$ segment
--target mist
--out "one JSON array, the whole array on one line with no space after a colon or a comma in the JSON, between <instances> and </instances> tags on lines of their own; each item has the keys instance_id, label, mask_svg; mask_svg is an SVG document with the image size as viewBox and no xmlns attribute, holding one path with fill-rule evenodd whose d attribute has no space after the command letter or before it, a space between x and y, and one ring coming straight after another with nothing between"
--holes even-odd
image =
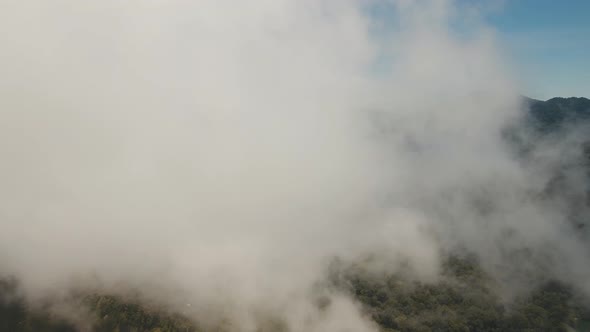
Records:
<instances>
[{"instance_id":1,"label":"mist","mask_svg":"<svg viewBox=\"0 0 590 332\"><path fill-rule=\"evenodd\" d=\"M291 331L376 331L350 296L322 286L329 262L335 258L350 263L372 256L374 272L406 270L418 280L437 280L443 254L456 250L474 253L487 271L499 279L506 296L549 276L573 283L586 295L590 295L589 245L571 227L565 207L534 198L547 184L550 164L558 159L559 141L536 150L537 163L522 163L507 146L502 131L522 116L517 82L491 28L478 18L479 9L448 1L263 0L251 1L218 0L80 1L0 0L0 153L0 274L18 278L22 292L31 302L86 287L114 291L136 289L147 299L186 313L205 327L229 323L229 331L256 331L265 317L279 317ZM328 297L332 303L321 311L316 304L319 297ZM371 14L376 5L389 13L386 18Z\"/></svg>"}]
</instances>

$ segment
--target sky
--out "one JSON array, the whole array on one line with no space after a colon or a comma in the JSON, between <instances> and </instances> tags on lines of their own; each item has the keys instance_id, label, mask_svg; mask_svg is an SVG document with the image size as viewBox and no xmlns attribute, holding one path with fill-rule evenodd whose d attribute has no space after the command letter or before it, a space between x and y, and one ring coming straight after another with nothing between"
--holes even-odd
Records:
<instances>
[{"instance_id":1,"label":"sky","mask_svg":"<svg viewBox=\"0 0 590 332\"><path fill-rule=\"evenodd\" d=\"M544 100L556 96L566 97L571 96L590 97L590 0L506 0L502 7L489 13L486 19L495 29L507 55L514 65L515 74L521 79L525 89L522 93L531 97Z\"/></svg>"}]
</instances>

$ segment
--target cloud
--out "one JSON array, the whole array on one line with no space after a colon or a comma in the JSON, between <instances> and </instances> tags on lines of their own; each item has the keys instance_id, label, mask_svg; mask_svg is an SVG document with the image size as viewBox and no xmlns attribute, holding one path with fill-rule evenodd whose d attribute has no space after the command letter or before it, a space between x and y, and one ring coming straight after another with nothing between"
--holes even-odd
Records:
<instances>
[{"instance_id":1,"label":"cloud","mask_svg":"<svg viewBox=\"0 0 590 332\"><path fill-rule=\"evenodd\" d=\"M0 270L21 280L23 290L32 300L81 285L114 289L122 283L143 290L144 296L177 307L190 302L193 318L206 325L230 320L236 330L253 331L267 315L280 317L293 331L369 331L373 329L350 298L325 290L333 303L325 312L317 309L315 286L324 279L328 262L335 256L349 262L376 253L382 268L395 271L404 260L419 278L435 278L441 252L462 246L477 253L490 271L506 263L504 250L553 246L558 254L578 256L581 248L555 225L564 216L526 199L536 184L506 149L499 132L519 114L516 88L498 53L492 32L483 28L469 38L457 36L448 26L462 14L450 1L394 2L403 24L385 39L375 37L363 1L300 0L214 1L71 1L2 0L0 27L2 87L0 101L0 149L4 158L0 170ZM371 68L384 52L392 52L390 71L376 76Z\"/></svg>"}]
</instances>

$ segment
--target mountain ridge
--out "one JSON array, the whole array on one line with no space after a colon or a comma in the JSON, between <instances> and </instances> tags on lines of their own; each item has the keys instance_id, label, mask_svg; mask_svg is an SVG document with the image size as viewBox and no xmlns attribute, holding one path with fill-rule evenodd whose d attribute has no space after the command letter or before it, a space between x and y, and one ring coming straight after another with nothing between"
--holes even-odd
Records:
<instances>
[{"instance_id":1,"label":"mountain ridge","mask_svg":"<svg viewBox=\"0 0 590 332\"><path fill-rule=\"evenodd\" d=\"M590 99L583 97L554 97L543 101L523 96L523 102L528 111L527 116L530 116L533 121L540 126L540 129L549 130L560 126L569 121L586 120L590 119Z\"/></svg>"}]
</instances>

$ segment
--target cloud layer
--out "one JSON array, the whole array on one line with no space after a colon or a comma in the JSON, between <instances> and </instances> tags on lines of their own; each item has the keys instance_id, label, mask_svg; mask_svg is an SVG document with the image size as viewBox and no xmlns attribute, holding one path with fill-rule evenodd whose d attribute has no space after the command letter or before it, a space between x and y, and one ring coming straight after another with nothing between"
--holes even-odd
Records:
<instances>
[{"instance_id":1,"label":"cloud layer","mask_svg":"<svg viewBox=\"0 0 590 332\"><path fill-rule=\"evenodd\" d=\"M588 271L581 263L588 246L574 239L562 209L537 203L529 194L543 188L543 173L534 175L508 151L500 134L505 125L519 116L518 96L489 29L451 1L383 1L397 24L388 28L369 10L379 2L344 0L226 0L72 1L1 0L0 117L0 184L0 272L19 278L25 292L31 299L61 292L80 283L111 289L121 284L142 288L148 297L173 306L191 302L189 314L206 325L229 321L236 330L253 331L266 316L280 317L294 331L372 331L372 327L347 296L316 288L324 279L328 261L336 256L348 262L374 254L380 267L393 272L403 263L420 278L436 278L441 253L460 248L475 252L489 270L508 280L539 268L512 262L514 251L531 250L540 260L548 258L572 280L583 280ZM314 303L319 295L333 299L327 310L319 310ZM453 28L458 21L472 30L468 37Z\"/></svg>"}]
</instances>

